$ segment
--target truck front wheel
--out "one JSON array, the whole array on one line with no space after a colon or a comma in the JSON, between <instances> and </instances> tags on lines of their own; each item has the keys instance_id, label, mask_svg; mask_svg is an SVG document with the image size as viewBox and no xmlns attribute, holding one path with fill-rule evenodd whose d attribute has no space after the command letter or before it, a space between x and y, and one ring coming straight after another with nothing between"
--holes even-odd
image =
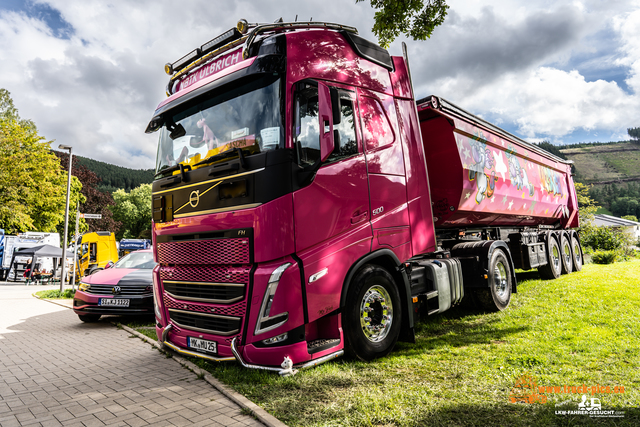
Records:
<instances>
[{"instance_id":1,"label":"truck front wheel","mask_svg":"<svg viewBox=\"0 0 640 427\"><path fill-rule=\"evenodd\" d=\"M476 297L480 303L483 309L490 311L501 311L507 308L510 302L512 289L512 280L511 269L509 260L505 254L501 249L495 249L491 255L489 262L488 289L476 289Z\"/></svg>"},{"instance_id":2,"label":"truck front wheel","mask_svg":"<svg viewBox=\"0 0 640 427\"><path fill-rule=\"evenodd\" d=\"M392 276L384 269L375 265L366 265L356 275L348 291L343 320L345 343L345 348L348 354L363 361L368 361L385 356L391 352L398 339L401 325L402 308L398 291Z\"/></svg>"}]
</instances>

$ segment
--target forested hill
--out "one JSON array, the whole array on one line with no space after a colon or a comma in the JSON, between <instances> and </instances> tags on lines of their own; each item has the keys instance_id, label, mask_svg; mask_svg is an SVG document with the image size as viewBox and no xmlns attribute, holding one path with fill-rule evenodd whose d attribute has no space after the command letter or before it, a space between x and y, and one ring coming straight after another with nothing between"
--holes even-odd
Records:
<instances>
[{"instance_id":1,"label":"forested hill","mask_svg":"<svg viewBox=\"0 0 640 427\"><path fill-rule=\"evenodd\" d=\"M97 186L98 190L112 192L118 189L123 189L128 191L145 183L152 183L154 172L152 169L144 170L136 170L114 165L80 156L74 156L74 160L95 173L102 180Z\"/></svg>"}]
</instances>

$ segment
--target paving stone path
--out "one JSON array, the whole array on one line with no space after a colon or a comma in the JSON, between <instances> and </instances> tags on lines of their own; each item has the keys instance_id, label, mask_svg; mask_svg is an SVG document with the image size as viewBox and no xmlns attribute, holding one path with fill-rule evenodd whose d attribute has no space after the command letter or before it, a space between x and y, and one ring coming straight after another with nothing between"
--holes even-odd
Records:
<instances>
[{"instance_id":1,"label":"paving stone path","mask_svg":"<svg viewBox=\"0 0 640 427\"><path fill-rule=\"evenodd\" d=\"M71 310L33 297L33 291L54 287L16 285L0 282L0 426L137 426L225 426L240 427L265 425L249 415L245 415L239 406L194 374L146 343L106 321L83 324Z\"/></svg>"}]
</instances>

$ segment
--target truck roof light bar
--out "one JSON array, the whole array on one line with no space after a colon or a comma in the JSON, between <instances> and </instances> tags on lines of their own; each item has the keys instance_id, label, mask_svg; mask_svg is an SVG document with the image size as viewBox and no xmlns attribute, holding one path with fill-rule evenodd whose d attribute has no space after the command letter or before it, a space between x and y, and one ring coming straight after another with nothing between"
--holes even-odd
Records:
<instances>
[{"instance_id":1,"label":"truck roof light bar","mask_svg":"<svg viewBox=\"0 0 640 427\"><path fill-rule=\"evenodd\" d=\"M165 66L165 72L169 75L176 73L171 80L174 80L185 73L177 73L186 68L185 72L206 60L233 47L238 46L244 40L243 37L250 28L257 27L259 24L250 24L244 18L238 21L237 26L216 37L173 63L167 63ZM240 43L233 43L241 39Z\"/></svg>"},{"instance_id":2,"label":"truck roof light bar","mask_svg":"<svg viewBox=\"0 0 640 427\"><path fill-rule=\"evenodd\" d=\"M441 110L445 112L449 112L461 116L470 121L475 122L509 139L514 139L536 153L560 163L567 164L573 164L573 161L560 158L542 149L536 145L522 139L497 126L492 124L477 116L440 97L433 95L420 99L415 103L419 106L426 104L429 108Z\"/></svg>"},{"instance_id":3,"label":"truck roof light bar","mask_svg":"<svg viewBox=\"0 0 640 427\"><path fill-rule=\"evenodd\" d=\"M351 33L358 34L358 30L354 27L334 23L312 22L276 22L278 23L258 25L250 32L245 42L243 49L243 59L247 59L249 56L249 50L258 35L270 32L303 29L310 29L314 28L321 29L331 29L341 31L345 31Z\"/></svg>"}]
</instances>

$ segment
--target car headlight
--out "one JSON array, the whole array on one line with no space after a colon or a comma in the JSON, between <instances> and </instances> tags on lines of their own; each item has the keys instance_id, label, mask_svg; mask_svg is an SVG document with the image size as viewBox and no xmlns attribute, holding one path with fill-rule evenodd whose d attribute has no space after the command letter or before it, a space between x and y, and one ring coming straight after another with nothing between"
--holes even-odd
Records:
<instances>
[{"instance_id":1,"label":"car headlight","mask_svg":"<svg viewBox=\"0 0 640 427\"><path fill-rule=\"evenodd\" d=\"M79 284L78 289L82 291L88 291L90 289L91 285L87 283L81 281Z\"/></svg>"}]
</instances>

